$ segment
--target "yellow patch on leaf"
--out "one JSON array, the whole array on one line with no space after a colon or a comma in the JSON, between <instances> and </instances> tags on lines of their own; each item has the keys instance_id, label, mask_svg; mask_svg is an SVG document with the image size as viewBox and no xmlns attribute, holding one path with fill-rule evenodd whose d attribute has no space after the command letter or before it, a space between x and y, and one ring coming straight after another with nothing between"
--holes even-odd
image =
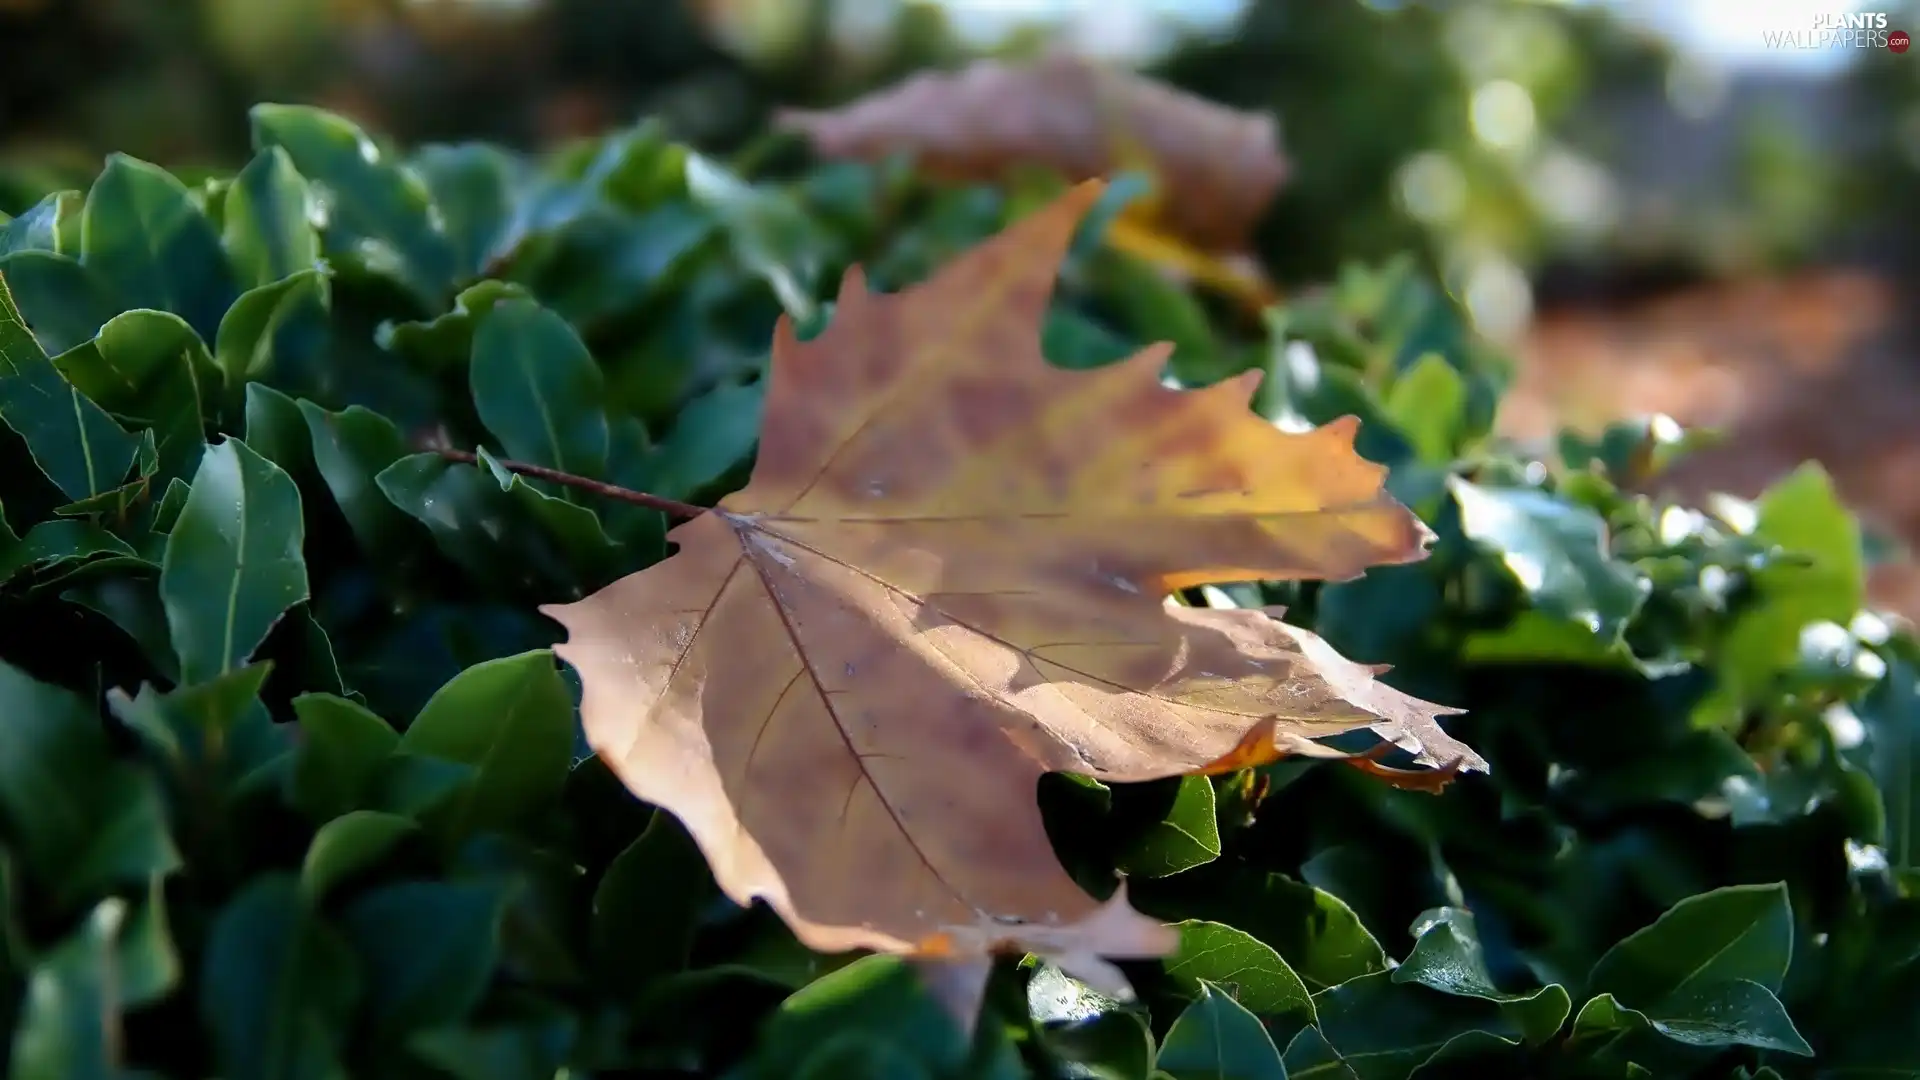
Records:
<instances>
[{"instance_id":1,"label":"yellow patch on leaf","mask_svg":"<svg viewBox=\"0 0 1920 1080\"><path fill-rule=\"evenodd\" d=\"M1040 324L1073 229L1101 191L1092 181L953 261L926 282L893 295L869 294L858 271L848 272L829 328L803 344L784 320L776 333L759 455L749 485L670 533L677 554L576 603L542 608L570 632L558 653L581 673L589 741L634 792L684 821L730 898L766 901L808 946L824 952L863 948L966 963L1003 950L1046 953L1098 977L1103 957L1163 956L1178 943L1173 930L1132 910L1121 894L1102 904L1078 887L1055 859L1035 798L1039 777L1055 770L1126 782L1208 771L1235 754L1331 753L1307 740L1368 726L1430 765L1485 769L1484 761L1437 726L1444 708L1393 691L1317 637L1258 611L1179 607L1164 598L1182 587L1244 580L1354 577L1370 566L1421 559L1429 533L1382 489L1384 470L1355 455L1351 417L1306 434L1284 434L1247 409L1258 373L1187 393L1160 384L1165 346L1092 372L1051 367L1040 354Z\"/></svg>"}]
</instances>

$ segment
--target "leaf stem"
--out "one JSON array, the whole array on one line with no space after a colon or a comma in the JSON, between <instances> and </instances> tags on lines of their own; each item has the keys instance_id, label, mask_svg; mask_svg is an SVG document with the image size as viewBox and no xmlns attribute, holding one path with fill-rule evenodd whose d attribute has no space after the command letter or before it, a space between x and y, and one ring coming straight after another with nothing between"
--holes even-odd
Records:
<instances>
[{"instance_id":1,"label":"leaf stem","mask_svg":"<svg viewBox=\"0 0 1920 1080\"><path fill-rule=\"evenodd\" d=\"M494 462L509 472L547 481L607 498L659 511L673 518L689 520L707 512L708 508L665 498L535 464L495 458ZM481 461L475 453L450 447L436 445L429 448L443 458L458 462L477 465Z\"/></svg>"}]
</instances>

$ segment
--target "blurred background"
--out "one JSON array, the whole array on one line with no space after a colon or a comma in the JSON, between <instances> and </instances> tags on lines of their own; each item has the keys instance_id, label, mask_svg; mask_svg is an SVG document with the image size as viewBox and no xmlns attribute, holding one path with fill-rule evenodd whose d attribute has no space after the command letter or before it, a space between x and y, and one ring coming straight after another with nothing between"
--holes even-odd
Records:
<instances>
[{"instance_id":1,"label":"blurred background","mask_svg":"<svg viewBox=\"0 0 1920 1080\"><path fill-rule=\"evenodd\" d=\"M954 68L985 55L1017 60L1065 52L1140 72L1223 104L1276 117L1287 173L1252 240L1252 254L1282 294L1331 280L1345 263L1413 252L1460 301L1481 331L1520 357L1518 387L1501 414L1508 435L1538 441L1563 425L1592 429L1625 414L1661 414L1727 434L1663 481L1677 494L1752 493L1805 458L1821 460L1870 525L1911 545L1920 542L1919 352L1911 323L1920 142L1920 54L1809 43L1817 15L1885 11L1891 29L1920 28L1914 5L1752 0L273 0L0 0L0 211L19 213L47 190L84 186L106 151L119 149L182 171L237 165L247 154L247 106L259 100L324 104L401 143L490 138L533 149L650 118L751 175L801 151L794 135L768 134L775 109L835 107L926 69ZM1894 567L1874 586L1878 600L1920 613L1920 585Z\"/></svg>"}]
</instances>

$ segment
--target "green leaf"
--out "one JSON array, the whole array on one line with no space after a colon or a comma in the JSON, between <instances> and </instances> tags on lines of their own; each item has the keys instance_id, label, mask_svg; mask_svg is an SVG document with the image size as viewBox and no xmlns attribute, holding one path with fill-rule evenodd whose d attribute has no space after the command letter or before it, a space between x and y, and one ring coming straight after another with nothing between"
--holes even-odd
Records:
<instances>
[{"instance_id":1,"label":"green leaf","mask_svg":"<svg viewBox=\"0 0 1920 1080\"><path fill-rule=\"evenodd\" d=\"M1617 641L1646 598L1650 585L1632 568L1609 557L1605 524L1592 512L1536 489L1485 487L1454 478L1447 482L1460 512L1460 527L1467 537L1492 550L1538 608L1587 628L1602 640Z\"/></svg>"},{"instance_id":2,"label":"green leaf","mask_svg":"<svg viewBox=\"0 0 1920 1080\"><path fill-rule=\"evenodd\" d=\"M595 555L579 570L572 564L575 552L600 552L602 531L586 509L543 496L544 503L530 487L516 493L510 480L504 487L497 477L474 467L444 459L436 453L420 453L398 460L374 478L387 499L428 528L440 550L475 579L504 592L516 592L529 598L552 598L555 592L578 597L602 580L605 559ZM551 515L551 521L529 516L530 510ZM569 553L568 544L580 545Z\"/></svg>"},{"instance_id":3,"label":"green leaf","mask_svg":"<svg viewBox=\"0 0 1920 1080\"><path fill-rule=\"evenodd\" d=\"M262 663L228 672L214 679L161 693L145 683L132 698L118 687L107 692L113 713L158 751L169 764L194 776L191 786L198 793L221 795L236 789L284 755L290 746L286 730L275 724L258 697L272 665Z\"/></svg>"},{"instance_id":4,"label":"green leaf","mask_svg":"<svg viewBox=\"0 0 1920 1080\"><path fill-rule=\"evenodd\" d=\"M136 995L153 995L154 965L166 962L146 953L160 943L133 941L144 932L124 899L112 898L99 902L78 931L39 959L30 973L22 1013L14 1038L8 1076L17 1080L66 1080L121 1077L121 1012L139 1003Z\"/></svg>"},{"instance_id":5,"label":"green leaf","mask_svg":"<svg viewBox=\"0 0 1920 1080\"><path fill-rule=\"evenodd\" d=\"M622 994L632 994L657 977L685 968L700 916L717 894L700 851L679 821L666 812L656 812L645 831L608 865L593 895L592 957L603 984Z\"/></svg>"},{"instance_id":6,"label":"green leaf","mask_svg":"<svg viewBox=\"0 0 1920 1080\"><path fill-rule=\"evenodd\" d=\"M1651 1012L1674 995L1724 981L1749 980L1777 994L1792 956L1793 922L1785 884L1727 886L1682 900L1649 925L1621 940L1598 960L1588 978L1588 994L1609 994L1624 1004Z\"/></svg>"},{"instance_id":7,"label":"green leaf","mask_svg":"<svg viewBox=\"0 0 1920 1080\"><path fill-rule=\"evenodd\" d=\"M1442 907L1423 913L1410 930L1417 940L1412 951L1391 977L1395 983L1416 983L1449 994L1478 998L1500 1004L1530 1043L1542 1043L1556 1035L1571 1013L1571 1001L1565 988L1555 984L1527 993L1509 993L1498 990L1488 969L1472 913L1460 908Z\"/></svg>"},{"instance_id":8,"label":"green leaf","mask_svg":"<svg viewBox=\"0 0 1920 1080\"><path fill-rule=\"evenodd\" d=\"M458 277L469 278L480 275L506 235L512 216L516 162L498 147L476 143L422 146L410 162L427 186L453 248Z\"/></svg>"},{"instance_id":9,"label":"green leaf","mask_svg":"<svg viewBox=\"0 0 1920 1080\"><path fill-rule=\"evenodd\" d=\"M309 597L307 574L302 552L304 525L298 488L285 472L233 438L207 447L182 513L167 541L160 586L183 678L192 683L233 669L245 662L288 608Z\"/></svg>"},{"instance_id":10,"label":"green leaf","mask_svg":"<svg viewBox=\"0 0 1920 1080\"><path fill-rule=\"evenodd\" d=\"M1273 948L1241 930L1222 924L1192 919L1178 923L1180 942L1178 950L1164 961L1167 975L1187 992L1198 994L1203 981L1223 989L1244 1006L1263 1017L1280 1017L1290 1022L1308 1024L1315 1023L1314 1001L1301 979Z\"/></svg>"},{"instance_id":11,"label":"green leaf","mask_svg":"<svg viewBox=\"0 0 1920 1080\"><path fill-rule=\"evenodd\" d=\"M386 721L350 699L322 693L305 693L293 699L292 705L303 737L289 776L289 802L314 822L324 822L362 807L401 739Z\"/></svg>"},{"instance_id":12,"label":"green leaf","mask_svg":"<svg viewBox=\"0 0 1920 1080\"><path fill-rule=\"evenodd\" d=\"M456 249L433 214L428 188L415 173L391 161L361 129L343 117L307 106L260 104L250 111L255 149L281 147L311 186L311 197L324 223L321 232L324 253L335 263L389 278L411 293L424 310L438 310L458 273Z\"/></svg>"},{"instance_id":13,"label":"green leaf","mask_svg":"<svg viewBox=\"0 0 1920 1080\"><path fill-rule=\"evenodd\" d=\"M47 354L57 355L93 338L102 325L126 307L112 296L107 284L71 256L29 249L0 257L0 276L10 288L21 318Z\"/></svg>"},{"instance_id":14,"label":"green leaf","mask_svg":"<svg viewBox=\"0 0 1920 1080\"><path fill-rule=\"evenodd\" d=\"M140 443L79 390L65 380L24 324L4 276L0 276L0 419L21 436L41 471L70 499L86 499L118 488L132 467Z\"/></svg>"},{"instance_id":15,"label":"green leaf","mask_svg":"<svg viewBox=\"0 0 1920 1080\"><path fill-rule=\"evenodd\" d=\"M782 307L794 319L804 323L812 319L816 311L815 291L825 267L821 252L826 245L820 229L786 193L752 186L712 161L696 154L686 155L685 176L688 191L695 201L723 222L738 260L771 286Z\"/></svg>"},{"instance_id":16,"label":"green leaf","mask_svg":"<svg viewBox=\"0 0 1920 1080\"><path fill-rule=\"evenodd\" d=\"M0 755L0 814L13 847L27 871L65 904L91 897L119 885L143 884L182 865L169 831L158 784L148 771L114 756L96 710L67 691L34 680L0 660L0 715L8 718L7 752Z\"/></svg>"},{"instance_id":17,"label":"green leaf","mask_svg":"<svg viewBox=\"0 0 1920 1080\"><path fill-rule=\"evenodd\" d=\"M105 566L109 569L144 569L151 566L115 535L89 522L67 519L56 519L37 524L23 537L10 541L0 536L0 583L4 583L22 571L34 570L38 587L46 588L65 582L80 565Z\"/></svg>"},{"instance_id":18,"label":"green leaf","mask_svg":"<svg viewBox=\"0 0 1920 1080\"><path fill-rule=\"evenodd\" d=\"M381 491L374 478L407 454L400 432L388 418L357 405L340 412L329 412L306 400L297 403L307 426L314 464L364 550L387 559L403 555L421 540L420 529Z\"/></svg>"},{"instance_id":19,"label":"green leaf","mask_svg":"<svg viewBox=\"0 0 1920 1080\"><path fill-rule=\"evenodd\" d=\"M187 474L199 460L207 430L219 419L221 376L200 337L179 316L163 311L141 309L125 312L108 321L93 339L55 357L53 363L68 380L107 409L153 430L159 455L157 475L162 482Z\"/></svg>"},{"instance_id":20,"label":"green leaf","mask_svg":"<svg viewBox=\"0 0 1920 1080\"><path fill-rule=\"evenodd\" d=\"M1663 1003L1658 1009L1639 1011L1620 1004L1612 994L1601 994L1589 1000L1576 1015L1568 1043L1574 1046L1611 1045L1647 1029L1678 1043L1709 1048L1745 1046L1812 1057L1813 1053L1773 993L1755 982L1737 979L1696 986Z\"/></svg>"},{"instance_id":21,"label":"green leaf","mask_svg":"<svg viewBox=\"0 0 1920 1080\"><path fill-rule=\"evenodd\" d=\"M742 1066L742 1078L765 1080L788 1076L793 1063L803 1061L835 1038L860 1034L892 1046L908 1059L934 1076L957 1076L969 1059L970 1041L947 1012L928 992L914 969L897 957L876 955L864 957L816 980L786 999L764 1024L753 1057Z\"/></svg>"},{"instance_id":22,"label":"green leaf","mask_svg":"<svg viewBox=\"0 0 1920 1080\"><path fill-rule=\"evenodd\" d=\"M1178 1080L1286 1080L1288 1074L1279 1050L1258 1018L1221 990L1204 981L1200 985L1200 996L1174 1021L1159 1049L1155 1066Z\"/></svg>"},{"instance_id":23,"label":"green leaf","mask_svg":"<svg viewBox=\"0 0 1920 1080\"><path fill-rule=\"evenodd\" d=\"M629 485L664 498L688 501L710 494L716 483L751 457L757 444L766 386L764 382L747 385L724 385L694 399L681 410L666 437L645 457L640 474Z\"/></svg>"},{"instance_id":24,"label":"green leaf","mask_svg":"<svg viewBox=\"0 0 1920 1080\"><path fill-rule=\"evenodd\" d=\"M1520 1032L1495 1004L1475 998L1437 993L1423 986L1393 982L1391 973L1379 972L1344 983L1314 997L1320 1030L1304 1029L1287 1048L1286 1061L1291 1076L1340 1076L1339 1068L1346 1068L1356 1080L1404 1080L1458 1038L1496 1038L1509 1043L1519 1042Z\"/></svg>"},{"instance_id":25,"label":"green leaf","mask_svg":"<svg viewBox=\"0 0 1920 1080\"><path fill-rule=\"evenodd\" d=\"M1884 846L1889 863L1896 868L1920 869L1920 679L1905 660L1890 659L1884 676L1872 689L1861 707L1862 718L1868 722L1870 742L1870 768L1887 813Z\"/></svg>"},{"instance_id":26,"label":"green leaf","mask_svg":"<svg viewBox=\"0 0 1920 1080\"><path fill-rule=\"evenodd\" d=\"M377 1031L390 1037L461 1021L477 1005L487 988L498 956L503 897L490 885L462 885L433 882L408 882L379 888L358 898L343 912L342 925L367 971L367 1011Z\"/></svg>"},{"instance_id":27,"label":"green leaf","mask_svg":"<svg viewBox=\"0 0 1920 1080\"><path fill-rule=\"evenodd\" d=\"M50 193L19 216L0 225L0 257L22 250L60 251L59 232L62 219L73 217L79 213L82 197L78 191L67 190Z\"/></svg>"},{"instance_id":28,"label":"green leaf","mask_svg":"<svg viewBox=\"0 0 1920 1080\"><path fill-rule=\"evenodd\" d=\"M1144 1018L1138 1012L1115 1009L1098 1013L1065 1023L1050 1025L1045 1029L1045 1044L1052 1054L1071 1066L1070 1075L1087 1080L1141 1080L1150 1074L1155 1051L1154 1041Z\"/></svg>"},{"instance_id":29,"label":"green leaf","mask_svg":"<svg viewBox=\"0 0 1920 1080\"><path fill-rule=\"evenodd\" d=\"M347 1080L341 1059L347 1029L364 984L354 956L342 938L307 908L291 875L271 874L254 879L222 909L212 925L201 966L200 1016L212 1039L215 1059L224 1080Z\"/></svg>"},{"instance_id":30,"label":"green leaf","mask_svg":"<svg viewBox=\"0 0 1920 1080\"><path fill-rule=\"evenodd\" d=\"M523 823L558 800L571 764L574 739L573 699L548 650L537 650L470 666L436 692L408 727L400 741L401 751L472 765L475 771L436 823L448 836L460 837L473 830L504 829Z\"/></svg>"},{"instance_id":31,"label":"green leaf","mask_svg":"<svg viewBox=\"0 0 1920 1080\"><path fill-rule=\"evenodd\" d=\"M483 449L475 455L527 520L535 524L551 539L582 586L596 589L637 568L629 565L633 556L610 536L594 510L550 495L533 486L527 479L506 469L499 461ZM658 545L648 544L645 554L650 562L664 556L664 529L660 530Z\"/></svg>"},{"instance_id":32,"label":"green leaf","mask_svg":"<svg viewBox=\"0 0 1920 1080\"><path fill-rule=\"evenodd\" d=\"M1385 413L1407 438L1419 460L1429 464L1443 466L1452 462L1459 448L1466 424L1468 393L1466 385L1457 369L1440 355L1428 353L1411 368L1395 379L1384 403Z\"/></svg>"},{"instance_id":33,"label":"green leaf","mask_svg":"<svg viewBox=\"0 0 1920 1080\"><path fill-rule=\"evenodd\" d=\"M274 346L280 329L294 313L311 308L326 309L331 304L330 279L324 269L307 268L243 292L221 319L214 342L214 363L229 391L270 371Z\"/></svg>"},{"instance_id":34,"label":"green leaf","mask_svg":"<svg viewBox=\"0 0 1920 1080\"><path fill-rule=\"evenodd\" d=\"M457 371L469 365L477 325L501 302L516 299L532 300L532 295L523 285L489 278L465 288L457 295L452 309L430 320L383 323L376 331L377 341L382 348L434 372Z\"/></svg>"},{"instance_id":35,"label":"green leaf","mask_svg":"<svg viewBox=\"0 0 1920 1080\"><path fill-rule=\"evenodd\" d=\"M1839 498L1826 472L1816 463L1806 463L1768 489L1756 503L1755 537L1802 558L1797 564L1777 560L1753 572L1752 582L1760 600L1744 609L1722 640L1719 672L1738 701L1762 691L1777 673L1792 664L1797 656L1801 631L1808 624L1826 620L1845 626L1862 606L1865 570L1859 526Z\"/></svg>"},{"instance_id":36,"label":"green leaf","mask_svg":"<svg viewBox=\"0 0 1920 1080\"><path fill-rule=\"evenodd\" d=\"M314 229L312 199L307 183L282 147L270 146L256 154L235 177L226 191L223 207L223 240L243 287L251 291L313 269L320 256L319 238Z\"/></svg>"},{"instance_id":37,"label":"green leaf","mask_svg":"<svg viewBox=\"0 0 1920 1080\"><path fill-rule=\"evenodd\" d=\"M63 599L93 610L110 621L138 646L147 660L161 676L172 682L178 682L178 666L169 638L164 612L155 579L113 576L78 582L61 594Z\"/></svg>"},{"instance_id":38,"label":"green leaf","mask_svg":"<svg viewBox=\"0 0 1920 1080\"><path fill-rule=\"evenodd\" d=\"M162 168L119 153L108 155L107 164L87 194L83 216L82 263L116 291L126 309L148 308L174 313L204 339L211 339L237 291L217 232L184 185Z\"/></svg>"},{"instance_id":39,"label":"green leaf","mask_svg":"<svg viewBox=\"0 0 1920 1080\"><path fill-rule=\"evenodd\" d=\"M295 400L264 383L250 383L245 388L245 445L295 479L309 474L312 461L311 442L305 419Z\"/></svg>"},{"instance_id":40,"label":"green leaf","mask_svg":"<svg viewBox=\"0 0 1920 1080\"><path fill-rule=\"evenodd\" d=\"M547 1080L568 1074L563 1067L577 1036L577 1022L566 1014L555 1014L544 1022L477 1028L448 1028L422 1032L409 1039L407 1045L416 1055L459 1080Z\"/></svg>"},{"instance_id":41,"label":"green leaf","mask_svg":"<svg viewBox=\"0 0 1920 1080\"><path fill-rule=\"evenodd\" d=\"M475 332L470 373L472 396L481 420L498 440L509 457L587 477L605 475L609 445L609 426L603 403L607 396L601 372L572 328L557 315L528 300L505 299L481 318Z\"/></svg>"},{"instance_id":42,"label":"green leaf","mask_svg":"<svg viewBox=\"0 0 1920 1080\"><path fill-rule=\"evenodd\" d=\"M310 904L318 905L331 890L379 861L410 835L418 831L418 824L405 816L373 810L353 810L328 821L316 831L304 857L300 877L300 891Z\"/></svg>"},{"instance_id":43,"label":"green leaf","mask_svg":"<svg viewBox=\"0 0 1920 1080\"><path fill-rule=\"evenodd\" d=\"M1347 903L1328 892L1278 874L1251 870L1234 861L1215 863L1175 878L1141 883L1129 893L1140 910L1173 922L1182 917L1200 918L1238 928L1275 949L1313 993L1388 968L1385 952Z\"/></svg>"},{"instance_id":44,"label":"green leaf","mask_svg":"<svg viewBox=\"0 0 1920 1080\"><path fill-rule=\"evenodd\" d=\"M1146 878L1169 876L1216 859L1221 851L1216 816L1215 794L1210 780L1203 776L1178 777L1174 801L1165 814L1116 854L1115 867L1130 876Z\"/></svg>"}]
</instances>

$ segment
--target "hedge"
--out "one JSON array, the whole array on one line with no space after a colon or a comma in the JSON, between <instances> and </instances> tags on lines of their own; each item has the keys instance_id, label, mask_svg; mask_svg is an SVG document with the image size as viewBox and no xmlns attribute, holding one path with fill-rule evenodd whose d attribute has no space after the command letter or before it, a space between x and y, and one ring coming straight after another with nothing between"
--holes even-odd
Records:
<instances>
[{"instance_id":1,"label":"hedge","mask_svg":"<svg viewBox=\"0 0 1920 1080\"><path fill-rule=\"evenodd\" d=\"M1396 789L1351 769L1291 760L1223 776L1116 786L1052 775L1039 792L1057 852L1091 891L1125 877L1135 906L1180 927L1177 955L1124 965L1138 999L1112 1001L1031 956L997 968L976 1030L955 1026L900 959L810 954L768 911L726 901L677 821L633 799L579 738L576 684L537 605L575 599L667 555L657 512L573 495L498 466L517 426L604 414L615 433L600 481L706 505L746 481L774 320L824 326L842 271L857 262L881 291L911 283L1055 193L1042 178L1006 190L938 186L904 166L820 165L754 181L643 126L534 158L479 143L396 151L325 111L264 104L251 113L255 156L238 173L188 185L153 164L113 155L86 192L56 192L0 227L0 501L0 968L15 1080L105 1077L1178 1077L1867 1077L1920 1075L1919 646L1902 624L1863 609L1861 533L1816 466L1795 471L1758 498L1686 509L1641 495L1692 438L1659 419L1525 449L1490 434L1509 366L1407 262L1351 267L1326 288L1253 314L1102 244L1103 223L1140 185L1119 181L1074 243L1043 336L1051 361L1087 368L1170 339L1169 379L1188 387L1263 368L1255 409L1284 428L1360 416L1359 448L1439 537L1428 560L1343 581L1207 587L1182 599L1211 606L1278 606L1401 689L1466 710L1447 724L1493 765L1436 795Z\"/></svg>"}]
</instances>

